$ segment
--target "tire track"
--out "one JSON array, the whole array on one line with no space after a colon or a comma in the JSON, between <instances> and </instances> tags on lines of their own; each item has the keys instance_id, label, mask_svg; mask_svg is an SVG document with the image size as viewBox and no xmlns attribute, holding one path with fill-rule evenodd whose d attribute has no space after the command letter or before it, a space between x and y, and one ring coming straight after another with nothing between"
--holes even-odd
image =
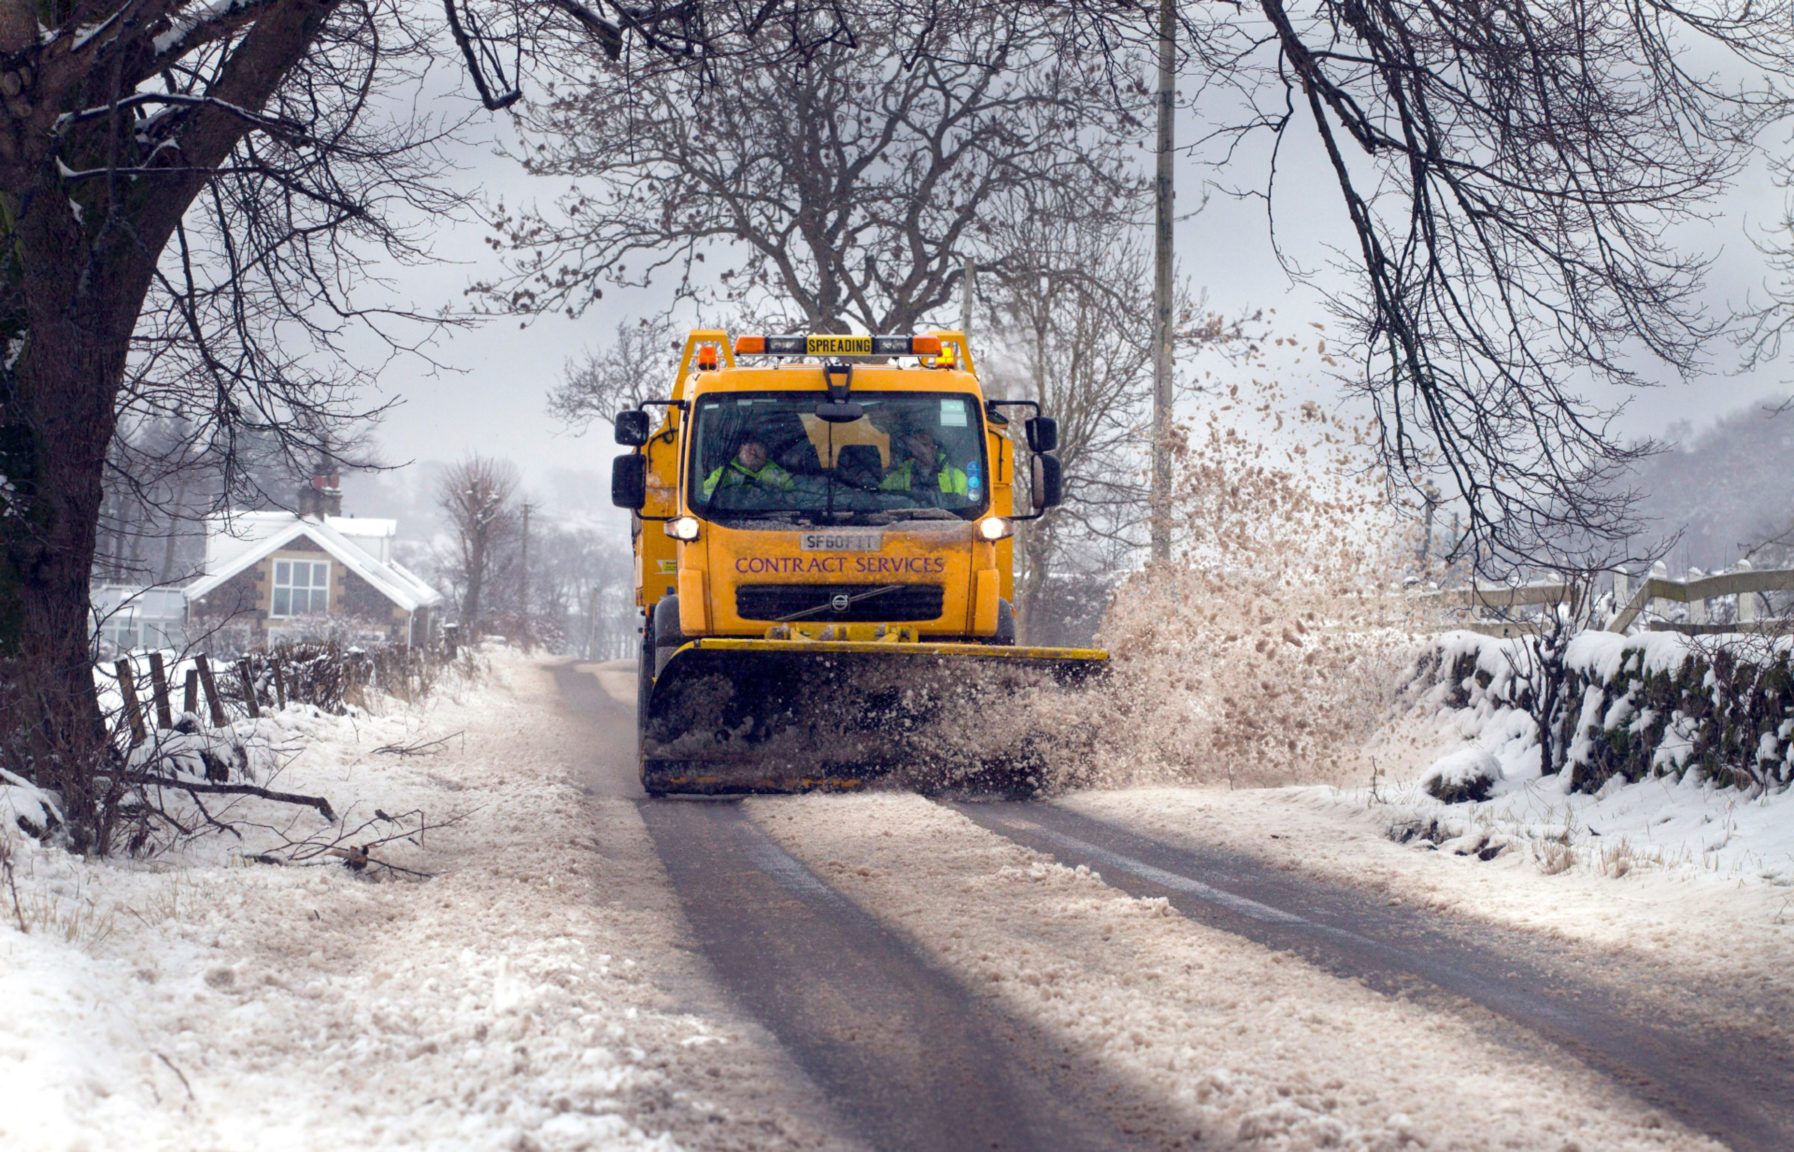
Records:
<instances>
[{"instance_id":1,"label":"tire track","mask_svg":"<svg viewBox=\"0 0 1794 1152\"><path fill-rule=\"evenodd\" d=\"M736 802L645 801L640 810L706 957L734 998L770 1029L853 1127L878 1147L912 1149L1096 1149L1118 1147L1117 1134L1094 1128L1084 1107L1070 1107L1070 1085L1040 1074L1038 1050L1028 1035L1005 1029L952 979L926 963L910 944L886 929L798 862L761 831Z\"/></svg>"},{"instance_id":2,"label":"tire track","mask_svg":"<svg viewBox=\"0 0 1794 1152\"><path fill-rule=\"evenodd\" d=\"M1265 945L1298 954L1315 965L1393 996L1440 1000L1448 1010L1470 1003L1522 1027L1618 1082L1631 1094L1736 1149L1775 1151L1794 1146L1794 1072L1754 1035L1725 1028L1676 1031L1640 1016L1640 1005L1625 1003L1608 988L1577 976L1563 951L1510 931L1456 924L1443 914L1372 902L1358 889L1287 873L1240 853L1173 846L1046 803L951 803L950 807L985 829L1071 865L1099 870L1107 884L1137 897L1164 897L1181 915Z\"/></svg>"},{"instance_id":3,"label":"tire track","mask_svg":"<svg viewBox=\"0 0 1794 1152\"><path fill-rule=\"evenodd\" d=\"M756 825L738 800L648 800L634 777L633 710L622 703L619 683L606 692L592 674L567 666L554 671L565 702L593 735L589 789L606 795L632 797L704 958L732 1000L775 1036L797 1067L822 1090L844 1127L878 1148L915 1150L1010 1149L1094 1150L1130 1148L1137 1142L1108 1121L1101 1075L971 994L909 941L886 928L799 862Z\"/></svg>"}]
</instances>

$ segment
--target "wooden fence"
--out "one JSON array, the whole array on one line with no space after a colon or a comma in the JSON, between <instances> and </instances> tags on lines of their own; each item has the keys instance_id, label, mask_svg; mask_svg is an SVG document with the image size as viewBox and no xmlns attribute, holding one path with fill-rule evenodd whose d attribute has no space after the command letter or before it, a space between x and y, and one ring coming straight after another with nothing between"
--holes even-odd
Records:
<instances>
[{"instance_id":1,"label":"wooden fence","mask_svg":"<svg viewBox=\"0 0 1794 1152\"><path fill-rule=\"evenodd\" d=\"M1688 621L1649 621L1648 629L1693 634L1739 633L1780 634L1794 633L1794 618L1764 616L1758 597L1772 592L1794 592L1794 569L1743 569L1679 580L1657 575L1646 576L1633 587L1634 577L1622 571L1613 574L1613 603L1617 606L1603 626L1606 631L1622 633L1630 628L1655 600L1688 605ZM1513 587L1487 586L1419 593L1417 599L1457 612L1505 614L1517 608L1541 608L1565 602L1571 587L1563 583L1540 583ZM1513 636L1537 632L1537 625L1524 619L1477 619L1446 625L1494 636ZM1731 621L1714 621L1710 603L1730 601L1734 606Z\"/></svg>"},{"instance_id":2,"label":"wooden fence","mask_svg":"<svg viewBox=\"0 0 1794 1152\"><path fill-rule=\"evenodd\" d=\"M148 685L141 684L133 660L124 657L111 663L122 705L123 718L129 733L129 745L133 747L148 740L152 722L155 730L169 730L176 726L171 679L162 652L147 652ZM224 698L207 655L194 655L181 683L181 713L199 716L202 699L212 728L222 728L228 723ZM234 667L244 707L249 718L260 718L261 705L250 660L246 657L238 660ZM273 702L280 708L286 705L285 684L280 661L272 661Z\"/></svg>"}]
</instances>

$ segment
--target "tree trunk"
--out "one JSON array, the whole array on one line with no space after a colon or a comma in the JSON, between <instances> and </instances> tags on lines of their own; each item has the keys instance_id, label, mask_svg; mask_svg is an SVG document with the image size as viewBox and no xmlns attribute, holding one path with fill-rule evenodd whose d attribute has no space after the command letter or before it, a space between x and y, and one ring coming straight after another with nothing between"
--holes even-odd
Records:
<instances>
[{"instance_id":1,"label":"tree trunk","mask_svg":"<svg viewBox=\"0 0 1794 1152\"><path fill-rule=\"evenodd\" d=\"M20 740L36 781L59 792L76 848L105 851L101 804L93 776L107 755L106 733L95 696L91 642L91 581L106 454L115 428L114 398L125 367L129 332L91 331L63 318L34 320L27 348L15 366L16 399L9 416L20 442L22 517L0 523L0 543L18 595L16 644L22 700L30 713Z\"/></svg>"},{"instance_id":2,"label":"tree trunk","mask_svg":"<svg viewBox=\"0 0 1794 1152\"><path fill-rule=\"evenodd\" d=\"M485 563L484 531L476 528L476 535L471 542L466 573L466 590L463 598L462 619L461 623L464 636L469 643L477 637L477 627L480 615Z\"/></svg>"}]
</instances>

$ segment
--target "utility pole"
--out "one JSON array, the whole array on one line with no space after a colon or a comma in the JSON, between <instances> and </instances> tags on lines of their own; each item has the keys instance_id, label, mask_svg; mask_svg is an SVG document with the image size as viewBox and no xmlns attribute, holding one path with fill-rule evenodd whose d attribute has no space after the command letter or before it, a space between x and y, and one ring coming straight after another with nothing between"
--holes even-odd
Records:
<instances>
[{"instance_id":1,"label":"utility pole","mask_svg":"<svg viewBox=\"0 0 1794 1152\"><path fill-rule=\"evenodd\" d=\"M1435 520L1440 501L1440 495L1436 486L1429 481L1423 489L1424 509L1424 525L1419 558L1423 571L1430 562L1430 554L1433 541Z\"/></svg>"},{"instance_id":2,"label":"utility pole","mask_svg":"<svg viewBox=\"0 0 1794 1152\"><path fill-rule=\"evenodd\" d=\"M1173 397L1172 378L1173 188L1172 156L1174 143L1175 89L1175 0L1160 0L1159 10L1155 276L1154 295L1154 369L1151 492L1151 559L1156 562L1169 561L1170 551L1171 442Z\"/></svg>"},{"instance_id":3,"label":"utility pole","mask_svg":"<svg viewBox=\"0 0 1794 1152\"><path fill-rule=\"evenodd\" d=\"M960 325L960 330L970 344L973 312L976 269L976 261L968 256L964 262Z\"/></svg>"},{"instance_id":4,"label":"utility pole","mask_svg":"<svg viewBox=\"0 0 1794 1152\"><path fill-rule=\"evenodd\" d=\"M533 509L532 505L526 501L521 505L522 519L522 545L521 549L522 573L520 602L522 621L522 641L524 652L532 651L532 638L531 617L529 607L529 592L530 580L529 557L530 520Z\"/></svg>"}]
</instances>

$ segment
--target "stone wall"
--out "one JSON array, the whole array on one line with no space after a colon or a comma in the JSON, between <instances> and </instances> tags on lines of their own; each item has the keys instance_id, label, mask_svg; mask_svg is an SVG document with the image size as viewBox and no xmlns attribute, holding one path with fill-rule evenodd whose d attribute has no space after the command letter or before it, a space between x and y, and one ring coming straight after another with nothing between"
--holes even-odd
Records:
<instances>
[{"instance_id":1,"label":"stone wall","mask_svg":"<svg viewBox=\"0 0 1794 1152\"><path fill-rule=\"evenodd\" d=\"M1568 752L1561 768L1574 791L1593 792L1615 776L1632 782L1654 776L1681 777L1692 771L1698 780L1748 789L1781 788L1794 781L1794 649L1786 638L1735 635L1692 637L1666 632L1627 636L1601 632L1583 634L1570 642L1562 705L1554 719L1555 737ZM1530 709L1531 638L1503 640L1452 632L1441 639L1421 670L1443 689L1438 699L1448 709Z\"/></svg>"}]
</instances>

